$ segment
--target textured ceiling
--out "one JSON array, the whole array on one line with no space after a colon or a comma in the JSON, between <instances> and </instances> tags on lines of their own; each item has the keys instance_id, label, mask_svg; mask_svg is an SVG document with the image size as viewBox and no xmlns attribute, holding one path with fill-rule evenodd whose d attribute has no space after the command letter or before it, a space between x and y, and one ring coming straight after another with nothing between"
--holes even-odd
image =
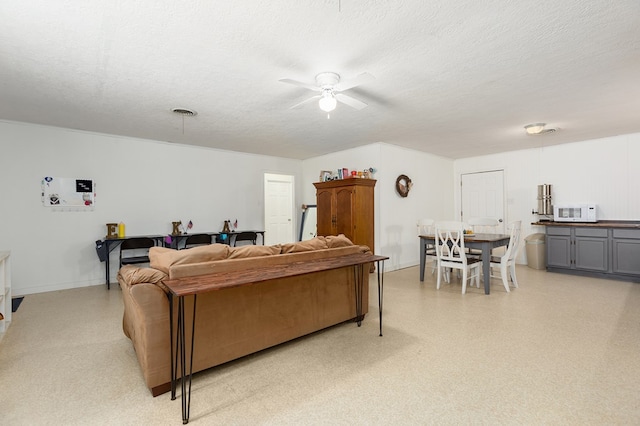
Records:
<instances>
[{"instance_id":1,"label":"textured ceiling","mask_svg":"<svg viewBox=\"0 0 640 426\"><path fill-rule=\"evenodd\" d=\"M23 0L0 2L0 119L12 120L232 150L301 159L376 142L384 142L452 158L458 158L640 132L640 4L634 0L542 0L538 1L458 0L249 0L219 1ZM287 78L314 84L315 74L331 70L348 79L367 71L377 79L345 93L370 104L360 112L341 103L329 118L313 102L293 111L289 107L316 93L277 80ZM561 130L542 136L525 136L523 125L540 121ZM185 118L171 112L173 108L194 109L199 115Z\"/></svg>"}]
</instances>

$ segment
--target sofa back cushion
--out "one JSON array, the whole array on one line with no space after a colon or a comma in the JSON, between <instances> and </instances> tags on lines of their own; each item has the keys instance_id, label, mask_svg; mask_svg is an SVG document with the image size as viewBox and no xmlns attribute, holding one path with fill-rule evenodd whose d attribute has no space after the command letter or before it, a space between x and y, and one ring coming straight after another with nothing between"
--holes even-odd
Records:
<instances>
[{"instance_id":1,"label":"sofa back cushion","mask_svg":"<svg viewBox=\"0 0 640 426\"><path fill-rule=\"evenodd\" d=\"M172 265L181 265L226 259L229 254L229 246L225 244L210 244L212 245L200 246L182 250L178 250L160 247L152 247L149 251L150 266L163 272L168 274Z\"/></svg>"},{"instance_id":2,"label":"sofa back cushion","mask_svg":"<svg viewBox=\"0 0 640 426\"><path fill-rule=\"evenodd\" d=\"M276 255L281 253L281 246L279 245L268 246L256 245L247 245L243 246L235 247L230 248L228 259L257 257L266 256Z\"/></svg>"},{"instance_id":3,"label":"sofa back cushion","mask_svg":"<svg viewBox=\"0 0 640 426\"><path fill-rule=\"evenodd\" d=\"M324 237L328 248L335 248L351 246L353 245L352 241L347 238L344 234L340 234L336 236L331 235Z\"/></svg>"},{"instance_id":4,"label":"sofa back cushion","mask_svg":"<svg viewBox=\"0 0 640 426\"><path fill-rule=\"evenodd\" d=\"M320 236L312 239L299 242L282 244L282 254L289 253L295 253L309 251L317 250L321 250L329 248L326 241L325 242L325 237Z\"/></svg>"}]
</instances>

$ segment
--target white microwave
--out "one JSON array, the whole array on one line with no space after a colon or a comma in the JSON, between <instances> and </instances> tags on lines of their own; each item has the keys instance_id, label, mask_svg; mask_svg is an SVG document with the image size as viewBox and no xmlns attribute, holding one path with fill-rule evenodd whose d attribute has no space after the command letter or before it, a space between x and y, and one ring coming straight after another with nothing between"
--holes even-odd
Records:
<instances>
[{"instance_id":1,"label":"white microwave","mask_svg":"<svg viewBox=\"0 0 640 426\"><path fill-rule=\"evenodd\" d=\"M568 204L566 205L554 205L553 209L555 222L597 222L597 206L594 204Z\"/></svg>"}]
</instances>

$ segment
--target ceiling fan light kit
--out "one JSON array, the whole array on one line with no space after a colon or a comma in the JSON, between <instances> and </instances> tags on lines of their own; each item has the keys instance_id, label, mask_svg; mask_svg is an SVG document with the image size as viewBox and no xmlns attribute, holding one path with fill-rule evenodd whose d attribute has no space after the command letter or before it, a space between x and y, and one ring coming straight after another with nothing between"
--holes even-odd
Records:
<instances>
[{"instance_id":1,"label":"ceiling fan light kit","mask_svg":"<svg viewBox=\"0 0 640 426\"><path fill-rule=\"evenodd\" d=\"M319 105L320 109L326 112L333 111L336 107L337 103L336 99L333 94L330 90L323 90L323 94L319 101Z\"/></svg>"}]
</instances>

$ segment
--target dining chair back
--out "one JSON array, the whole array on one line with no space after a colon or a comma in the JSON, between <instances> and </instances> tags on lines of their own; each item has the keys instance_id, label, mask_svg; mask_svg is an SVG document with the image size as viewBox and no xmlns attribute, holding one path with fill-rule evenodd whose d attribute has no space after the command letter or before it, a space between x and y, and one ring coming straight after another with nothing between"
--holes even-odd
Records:
<instances>
[{"instance_id":1,"label":"dining chair back","mask_svg":"<svg viewBox=\"0 0 640 426\"><path fill-rule=\"evenodd\" d=\"M474 233L496 233L498 227L500 223L497 219L493 218L483 217L473 217L475 218L470 218L467 222L469 226L470 226Z\"/></svg>"},{"instance_id":2,"label":"dining chair back","mask_svg":"<svg viewBox=\"0 0 640 426\"><path fill-rule=\"evenodd\" d=\"M418 231L418 235L433 235L435 221L432 219L423 218L418 221L417 224Z\"/></svg>"},{"instance_id":3,"label":"dining chair back","mask_svg":"<svg viewBox=\"0 0 640 426\"><path fill-rule=\"evenodd\" d=\"M473 217L467 221L467 223L474 234L481 233L490 233L495 234L500 223L497 219L493 218L483 217ZM468 249L466 254L476 257L480 258L483 250L475 249Z\"/></svg>"},{"instance_id":4,"label":"dining chair back","mask_svg":"<svg viewBox=\"0 0 640 426\"><path fill-rule=\"evenodd\" d=\"M479 286L481 259L467 257L464 242L464 224L461 222L453 221L451 222L437 222L435 225L435 244L437 259L437 289L439 289L444 273L446 282L450 282L449 268L462 271L462 294L466 294L467 281L470 280L472 286L474 279L478 288Z\"/></svg>"},{"instance_id":5,"label":"dining chair back","mask_svg":"<svg viewBox=\"0 0 640 426\"><path fill-rule=\"evenodd\" d=\"M194 234L188 236L185 241L185 249L197 246L207 245L211 244L212 239L210 235L206 234Z\"/></svg>"},{"instance_id":6,"label":"dining chair back","mask_svg":"<svg viewBox=\"0 0 640 426\"><path fill-rule=\"evenodd\" d=\"M417 222L418 236L423 235L434 235L434 227L435 221L432 219L423 218ZM432 270L432 274L435 273L437 261L436 251L435 248L435 244L427 244L425 252L425 265L431 264Z\"/></svg>"},{"instance_id":7,"label":"dining chair back","mask_svg":"<svg viewBox=\"0 0 640 426\"><path fill-rule=\"evenodd\" d=\"M521 238L521 221L514 221L509 224L509 231L510 239L505 253L500 257L491 257L491 268L500 268L500 276L506 291L510 293L509 282L509 278L515 287L518 288L518 283L516 277L516 269L515 271L516 260Z\"/></svg>"},{"instance_id":8,"label":"dining chair back","mask_svg":"<svg viewBox=\"0 0 640 426\"><path fill-rule=\"evenodd\" d=\"M155 246L155 242L152 238L142 237L135 238L124 239L120 246L119 262L121 267L124 265L133 264L148 263L149 261L148 252L151 247Z\"/></svg>"}]
</instances>

